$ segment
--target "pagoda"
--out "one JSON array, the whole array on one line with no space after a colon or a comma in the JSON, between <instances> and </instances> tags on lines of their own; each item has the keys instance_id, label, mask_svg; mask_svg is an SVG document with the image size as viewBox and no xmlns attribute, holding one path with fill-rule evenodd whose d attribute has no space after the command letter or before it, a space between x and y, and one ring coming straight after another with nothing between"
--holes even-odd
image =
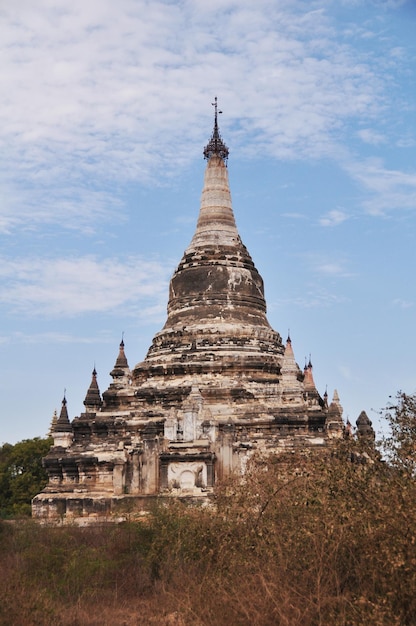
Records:
<instances>
[{"instance_id":1,"label":"pagoda","mask_svg":"<svg viewBox=\"0 0 416 626\"><path fill-rule=\"evenodd\" d=\"M49 477L48 485L32 502L33 517L45 520L84 520L123 519L123 511L146 511L155 499L176 497L194 499L211 498L217 483L234 474L242 474L251 456L302 448L324 449L343 434L342 409L336 392L330 404L326 391L322 398L316 388L311 361L301 370L296 362L290 336L285 343L267 320L263 281L239 235L232 207L227 165L229 151L219 132L217 102L215 98L214 130L204 152L206 167L198 220L194 235L170 281L166 324L155 336L144 360L130 369L123 339L111 374L112 382L101 397L95 367L84 403L85 411L70 421L65 397L60 415L53 425L53 446L43 462Z\"/></svg>"}]
</instances>

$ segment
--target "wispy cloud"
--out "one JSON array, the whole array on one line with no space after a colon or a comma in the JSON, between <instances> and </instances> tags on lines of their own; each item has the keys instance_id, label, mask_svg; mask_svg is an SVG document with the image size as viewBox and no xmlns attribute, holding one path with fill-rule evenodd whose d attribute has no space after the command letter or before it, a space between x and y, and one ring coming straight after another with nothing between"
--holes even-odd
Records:
<instances>
[{"instance_id":1,"label":"wispy cloud","mask_svg":"<svg viewBox=\"0 0 416 626\"><path fill-rule=\"evenodd\" d=\"M343 266L339 263L334 263L327 262L325 263L317 264L314 269L317 272L327 276L338 277L345 277L351 275L346 272Z\"/></svg>"},{"instance_id":2,"label":"wispy cloud","mask_svg":"<svg viewBox=\"0 0 416 626\"><path fill-rule=\"evenodd\" d=\"M349 216L345 212L338 209L335 209L330 211L323 217L318 222L323 226L335 226L340 224L347 220Z\"/></svg>"},{"instance_id":3,"label":"wispy cloud","mask_svg":"<svg viewBox=\"0 0 416 626\"><path fill-rule=\"evenodd\" d=\"M13 260L2 258L0 262L0 276L2 283L0 294L0 303L8 309L22 314L39 315L48 317L63 316L69 317L92 312L114 313L122 309L124 313L136 311L138 307L146 309L157 306L159 299L165 300L169 276L171 268L157 262L150 262L140 258L130 258L125 261L109 258L102 261L90 256L78 258L19 259Z\"/></svg>"},{"instance_id":4,"label":"wispy cloud","mask_svg":"<svg viewBox=\"0 0 416 626\"><path fill-rule=\"evenodd\" d=\"M405 309L413 308L416 304L412 301L410 301L405 299L397 298L398 299L394 299L392 303L394 307Z\"/></svg>"},{"instance_id":5,"label":"wispy cloud","mask_svg":"<svg viewBox=\"0 0 416 626\"><path fill-rule=\"evenodd\" d=\"M338 254L334 255L326 254L312 253L304 255L304 262L308 270L313 274L328 278L349 278L353 276L353 273L348 269L350 262L347 258L343 258Z\"/></svg>"},{"instance_id":6,"label":"wispy cloud","mask_svg":"<svg viewBox=\"0 0 416 626\"><path fill-rule=\"evenodd\" d=\"M398 139L396 143L397 147L402 148L411 148L415 146L416 145L416 141L413 137L405 136L407 137L402 137Z\"/></svg>"},{"instance_id":7,"label":"wispy cloud","mask_svg":"<svg viewBox=\"0 0 416 626\"><path fill-rule=\"evenodd\" d=\"M47 193L44 186L28 185L23 181L16 181L12 184L0 184L0 191L2 195L2 203L0 207L0 234L12 234L17 227L20 232L37 230L42 228L45 223L67 229L81 231L87 234L93 232L96 224L115 219L119 221L124 219L122 202L112 189L106 189L106 182L103 181L101 190L86 189L76 184L73 188L64 183L58 187L51 183Z\"/></svg>"},{"instance_id":8,"label":"wispy cloud","mask_svg":"<svg viewBox=\"0 0 416 626\"><path fill-rule=\"evenodd\" d=\"M114 340L113 336L102 334L104 333L95 334L92 336L82 336L77 334L73 334L54 332L27 333L15 332L7 338L4 338L4 343L21 343L26 345L29 344L71 344L87 344L106 343L113 344Z\"/></svg>"},{"instance_id":9,"label":"wispy cloud","mask_svg":"<svg viewBox=\"0 0 416 626\"><path fill-rule=\"evenodd\" d=\"M375 130L370 128L365 128L367 129L362 129L358 131L358 135L363 142L372 145L378 145L382 144L386 142L386 137L379 132Z\"/></svg>"},{"instance_id":10,"label":"wispy cloud","mask_svg":"<svg viewBox=\"0 0 416 626\"><path fill-rule=\"evenodd\" d=\"M268 306L269 311L273 311L284 306L292 308L294 307L304 309L314 309L329 308L346 302L346 298L338 293L332 292L324 287L315 285L313 288L309 288L301 295L293 295L288 298L283 298L274 302L270 302Z\"/></svg>"},{"instance_id":11,"label":"wispy cloud","mask_svg":"<svg viewBox=\"0 0 416 626\"><path fill-rule=\"evenodd\" d=\"M351 176L362 185L362 187L371 195L363 203L366 210L373 215L383 215L394 210L401 209L416 209L416 171L407 172L389 169L385 167L381 159L376 159L372 158L360 162L348 164L347 168Z\"/></svg>"},{"instance_id":12,"label":"wispy cloud","mask_svg":"<svg viewBox=\"0 0 416 626\"><path fill-rule=\"evenodd\" d=\"M304 214L297 212L286 212L282 214L282 217L289 218L287 219L302 220L306 219L309 217L305 214Z\"/></svg>"},{"instance_id":13,"label":"wispy cloud","mask_svg":"<svg viewBox=\"0 0 416 626\"><path fill-rule=\"evenodd\" d=\"M165 178L199 153L211 122L208 104L215 93L221 96L221 105L227 113L222 121L229 142L239 153L262 150L278 158L305 158L336 154L344 126L350 119L373 117L382 101L384 80L347 41L339 43L330 18L320 3L307 5L299 0L287 2L236 0L171 2L167 0L123 0L119 4L108 0L75 1L62 5L40 0L35 4L23 0L12 7L2 7L0 138L3 144L2 187L8 191L8 201L2 208L2 232L9 233L22 222L55 222L63 215L62 226L86 228L98 215L111 215L117 200L117 185L126 181L157 182L162 169Z\"/></svg>"}]
</instances>

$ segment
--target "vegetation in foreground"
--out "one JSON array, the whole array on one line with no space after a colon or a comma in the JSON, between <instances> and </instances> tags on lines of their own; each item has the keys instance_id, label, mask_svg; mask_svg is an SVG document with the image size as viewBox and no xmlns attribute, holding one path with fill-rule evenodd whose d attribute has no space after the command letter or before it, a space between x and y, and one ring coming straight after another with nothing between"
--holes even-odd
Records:
<instances>
[{"instance_id":1,"label":"vegetation in foreground","mask_svg":"<svg viewBox=\"0 0 416 626\"><path fill-rule=\"evenodd\" d=\"M37 438L23 440L13 445L8 443L3 444L0 448L0 518L5 519L31 515L31 499L47 485L47 475L42 466L42 459L48 452L52 444L52 438Z\"/></svg>"},{"instance_id":2,"label":"vegetation in foreground","mask_svg":"<svg viewBox=\"0 0 416 626\"><path fill-rule=\"evenodd\" d=\"M397 405L387 411L394 430L387 443L389 463L368 459L368 443L349 439L342 441L336 451L325 459L294 455L252 460L244 484L230 481L218 490L216 509L188 508L179 502L157 508L144 522L97 528L46 528L31 523L0 523L0 624L81 625L226 625L281 626L338 625L410 626L416 624L416 497L415 468L416 418L414 398L400 394Z\"/></svg>"}]
</instances>

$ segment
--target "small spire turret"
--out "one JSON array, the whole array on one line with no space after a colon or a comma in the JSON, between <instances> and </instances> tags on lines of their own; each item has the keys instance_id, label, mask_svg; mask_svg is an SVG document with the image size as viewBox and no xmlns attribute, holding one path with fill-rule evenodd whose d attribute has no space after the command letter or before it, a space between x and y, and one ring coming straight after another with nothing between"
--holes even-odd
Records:
<instances>
[{"instance_id":1,"label":"small spire turret","mask_svg":"<svg viewBox=\"0 0 416 626\"><path fill-rule=\"evenodd\" d=\"M63 397L61 411L54 428L52 434L54 442L53 446L67 448L71 445L73 434L72 426L69 420L67 408L67 402L65 392Z\"/></svg>"},{"instance_id":2,"label":"small spire turret","mask_svg":"<svg viewBox=\"0 0 416 626\"><path fill-rule=\"evenodd\" d=\"M311 359L311 355L309 355L309 361L305 358L304 376L303 381L305 396L305 398L310 406L319 406L323 409L325 406L325 401L320 395L316 387L313 375L313 367Z\"/></svg>"},{"instance_id":3,"label":"small spire turret","mask_svg":"<svg viewBox=\"0 0 416 626\"><path fill-rule=\"evenodd\" d=\"M347 419L345 429L345 436L348 438L353 436L353 427L348 417Z\"/></svg>"},{"instance_id":4,"label":"small spire turret","mask_svg":"<svg viewBox=\"0 0 416 626\"><path fill-rule=\"evenodd\" d=\"M125 347L124 340L124 334L123 332L121 341L119 347L119 352L113 369L110 373L113 379L120 378L124 376L129 373L129 367L127 359L124 348Z\"/></svg>"},{"instance_id":5,"label":"small spire turret","mask_svg":"<svg viewBox=\"0 0 416 626\"><path fill-rule=\"evenodd\" d=\"M119 352L115 365L116 368L120 367L122 368L127 367L128 369L128 364L124 349L125 346L124 341L124 333L123 333L119 348Z\"/></svg>"},{"instance_id":6,"label":"small spire turret","mask_svg":"<svg viewBox=\"0 0 416 626\"><path fill-rule=\"evenodd\" d=\"M343 410L339 400L338 392L335 389L333 396L333 398L331 402L328 407L328 395L326 390L326 399L325 399L327 411L328 411L326 422L326 427L328 434L331 438L339 438L343 435L344 431L344 426L343 422L342 417ZM348 424L345 432L347 437L349 435Z\"/></svg>"},{"instance_id":7,"label":"small spire turret","mask_svg":"<svg viewBox=\"0 0 416 626\"><path fill-rule=\"evenodd\" d=\"M97 411L101 407L102 403L100 392L97 381L97 374L95 366L92 373L92 379L85 398L84 403L87 413Z\"/></svg>"},{"instance_id":8,"label":"small spire turret","mask_svg":"<svg viewBox=\"0 0 416 626\"><path fill-rule=\"evenodd\" d=\"M218 114L222 114L222 111L218 111L217 96L212 104L215 108L214 123L214 127L212 135L210 141L204 149L203 153L205 159L209 161L212 156L219 156L225 162L227 162L229 152L228 148L223 141L219 132L218 123Z\"/></svg>"},{"instance_id":9,"label":"small spire turret","mask_svg":"<svg viewBox=\"0 0 416 626\"><path fill-rule=\"evenodd\" d=\"M55 409L52 417L50 427L48 433L48 437L51 437L55 429L58 419L58 417L57 410Z\"/></svg>"},{"instance_id":10,"label":"small spire turret","mask_svg":"<svg viewBox=\"0 0 416 626\"><path fill-rule=\"evenodd\" d=\"M305 390L311 391L312 390L316 391L316 388L313 376L313 368L311 360L311 356L309 356L309 360L307 363L305 357L304 378L304 382Z\"/></svg>"},{"instance_id":11,"label":"small spire turret","mask_svg":"<svg viewBox=\"0 0 416 626\"><path fill-rule=\"evenodd\" d=\"M357 433L358 437L365 438L369 440L375 440L375 432L372 426L372 421L368 417L365 411L363 410L356 421L357 429Z\"/></svg>"},{"instance_id":12,"label":"small spire turret","mask_svg":"<svg viewBox=\"0 0 416 626\"><path fill-rule=\"evenodd\" d=\"M282 388L282 399L285 404L303 404L303 386L301 380L301 372L299 367L295 360L295 358L290 335L288 335L281 366L281 372L282 378L281 382Z\"/></svg>"},{"instance_id":13,"label":"small spire turret","mask_svg":"<svg viewBox=\"0 0 416 626\"><path fill-rule=\"evenodd\" d=\"M66 397L64 392L64 397L63 397L60 415L55 425L54 432L68 432L72 430L68 415L67 406L67 402Z\"/></svg>"},{"instance_id":14,"label":"small spire turret","mask_svg":"<svg viewBox=\"0 0 416 626\"><path fill-rule=\"evenodd\" d=\"M343 410L341 405L339 395L337 389L334 389L333 396L331 404L333 404L338 407L338 408L342 415L342 412Z\"/></svg>"}]
</instances>

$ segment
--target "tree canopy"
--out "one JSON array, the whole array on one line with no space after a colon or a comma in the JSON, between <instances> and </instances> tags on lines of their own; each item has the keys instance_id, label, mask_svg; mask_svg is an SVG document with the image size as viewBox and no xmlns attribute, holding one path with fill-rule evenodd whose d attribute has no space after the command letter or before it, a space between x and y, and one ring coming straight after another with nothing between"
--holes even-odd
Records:
<instances>
[{"instance_id":1,"label":"tree canopy","mask_svg":"<svg viewBox=\"0 0 416 626\"><path fill-rule=\"evenodd\" d=\"M399 391L395 397L395 401L390 403L382 413L388 422L390 429L390 434L385 438L383 443L388 462L394 466L415 476L416 472L416 394L406 394L405 392Z\"/></svg>"},{"instance_id":2,"label":"tree canopy","mask_svg":"<svg viewBox=\"0 0 416 626\"><path fill-rule=\"evenodd\" d=\"M0 517L4 518L30 514L30 507L31 499L44 488L47 482L47 475L42 466L42 459L48 452L52 442L52 438L37 438L23 440L13 445L6 443L0 447Z\"/></svg>"}]
</instances>

